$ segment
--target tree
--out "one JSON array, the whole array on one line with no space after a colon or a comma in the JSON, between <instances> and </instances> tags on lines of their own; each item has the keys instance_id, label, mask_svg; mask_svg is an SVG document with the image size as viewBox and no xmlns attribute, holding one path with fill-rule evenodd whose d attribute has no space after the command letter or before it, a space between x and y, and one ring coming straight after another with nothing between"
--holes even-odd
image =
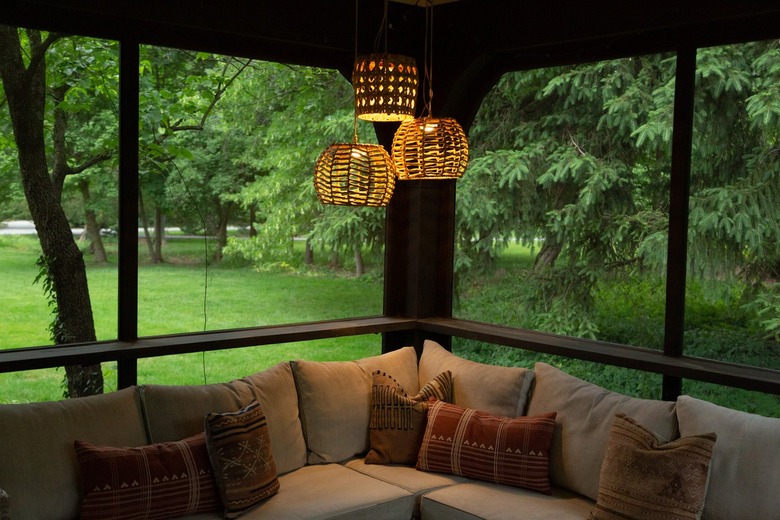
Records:
<instances>
[{"instance_id":1,"label":"tree","mask_svg":"<svg viewBox=\"0 0 780 520\"><path fill-rule=\"evenodd\" d=\"M541 316L566 315L572 318L554 331L567 333L587 321L595 283L618 272L662 271L665 265L668 222L668 194L674 94L674 56L656 55L506 74L483 102L471 133L472 163L458 187L457 228L459 275L491 268L493 260L510 239L540 246L531 276L525 281L530 305ZM780 212L780 171L778 167L778 113L780 109L778 41L699 50L689 226L689 260L694 273L732 277L737 266L746 281L777 277Z\"/></svg>"},{"instance_id":2,"label":"tree","mask_svg":"<svg viewBox=\"0 0 780 520\"><path fill-rule=\"evenodd\" d=\"M59 34L47 34L32 30L23 30L2 26L0 30L0 76L14 135L22 183L29 210L35 224L42 251L42 267L55 307L55 321L52 327L53 340L58 344L96 341L84 259L74 240L61 203L62 188L67 176L77 175L112 157L111 150L89 150L82 154L78 146L67 139L69 121L65 104L80 75L76 69L62 69L63 75L49 75L47 68L47 54L66 49L81 55L92 55L92 59L106 59L106 54L92 52L112 43L81 39L65 39ZM86 366L67 366L66 371L68 396L75 397L103 392L103 378L100 364ZM51 128L52 162L47 161L46 128ZM53 125L47 126L47 115L53 112ZM53 104L47 107L47 99Z\"/></svg>"},{"instance_id":3,"label":"tree","mask_svg":"<svg viewBox=\"0 0 780 520\"><path fill-rule=\"evenodd\" d=\"M191 157L190 152L181 147L173 136L187 132L201 132L221 99L233 83L251 64L250 60L182 50L144 46L141 53L140 103L141 109L139 147L142 151L141 184L139 207L150 256L153 263L163 262L162 247L164 232L164 214L173 207L166 198L167 179L176 167L175 159ZM154 241L148 229L147 208L151 205L154 215Z\"/></svg>"},{"instance_id":4,"label":"tree","mask_svg":"<svg viewBox=\"0 0 780 520\"><path fill-rule=\"evenodd\" d=\"M240 105L245 107L246 100L251 99L253 111L241 110L242 117L252 117L253 145L247 148L243 161L264 173L242 191L241 198L246 208L256 208L261 225L255 238L248 241L231 241L229 251L245 256L260 265L299 265L301 261L294 253L293 242L296 237L306 237L305 262L313 262L313 250L318 247L329 255L333 265L345 250L355 257L356 274L362 274L362 246L379 247L383 243L384 213L381 209L323 206L318 202L313 185L313 166L319 154L330 144L351 139L354 113L352 88L337 71L264 62L242 81L241 90L246 89ZM361 124L361 142L371 142L372 127Z\"/></svg>"}]
</instances>

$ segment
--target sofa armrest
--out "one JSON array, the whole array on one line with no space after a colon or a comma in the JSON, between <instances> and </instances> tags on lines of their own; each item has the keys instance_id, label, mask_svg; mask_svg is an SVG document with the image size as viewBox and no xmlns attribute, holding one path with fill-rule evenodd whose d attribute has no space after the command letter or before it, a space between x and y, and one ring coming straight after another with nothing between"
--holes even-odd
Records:
<instances>
[{"instance_id":1,"label":"sofa armrest","mask_svg":"<svg viewBox=\"0 0 780 520\"><path fill-rule=\"evenodd\" d=\"M0 520L10 520L10 500L8 494L0 487Z\"/></svg>"}]
</instances>

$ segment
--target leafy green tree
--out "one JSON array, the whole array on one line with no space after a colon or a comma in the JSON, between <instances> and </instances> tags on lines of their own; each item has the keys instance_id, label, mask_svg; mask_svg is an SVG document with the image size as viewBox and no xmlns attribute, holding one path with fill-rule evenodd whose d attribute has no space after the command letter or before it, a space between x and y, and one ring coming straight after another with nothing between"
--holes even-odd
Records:
<instances>
[{"instance_id":1,"label":"leafy green tree","mask_svg":"<svg viewBox=\"0 0 780 520\"><path fill-rule=\"evenodd\" d=\"M95 331L83 257L73 238L68 220L61 204L63 187L67 177L78 175L113 157L112 139L104 136L108 127L101 125L95 133L105 137L98 141L82 141L75 137L81 130L88 134L93 120L86 116L88 104L98 112L106 106L105 97L116 87L93 79L102 77L102 72L116 66L116 43L82 38L65 38L57 34L5 27L0 27L0 77L14 138L22 184L30 213L35 224L42 251L41 267L45 285L44 290L52 299L55 318L51 330L55 344L96 341ZM67 394L72 397L102 392L103 378L100 365L66 367Z\"/></svg>"},{"instance_id":2,"label":"leafy green tree","mask_svg":"<svg viewBox=\"0 0 780 520\"><path fill-rule=\"evenodd\" d=\"M233 83L251 63L251 60L168 48L143 46L141 50L140 89L140 131L139 148L142 157L140 167L141 185L139 205L145 235L152 263L163 262L162 249L166 214L175 206L167 198L167 181L177 167L176 159L191 159L191 153L180 145L179 140L170 138L181 133L202 132L218 104ZM153 212L154 238L148 229L149 208Z\"/></svg>"},{"instance_id":3,"label":"leafy green tree","mask_svg":"<svg viewBox=\"0 0 780 520\"><path fill-rule=\"evenodd\" d=\"M249 147L244 161L265 173L242 192L241 197L246 208L256 208L260 225L256 238L248 241L231 241L229 248L232 252L243 255L259 265L301 265L293 249L293 242L296 237L305 237L307 246L306 261L312 262L314 249L325 250L331 264L338 263L339 255L347 251L355 257L356 275L363 272L362 247L380 248L383 239L384 211L376 209L324 206L318 202L313 185L313 167L318 156L329 144L351 140L353 125L353 96L350 84L336 71L269 63L264 63L242 80L241 88L251 92L240 99L252 99L255 128L253 146ZM373 131L369 124L361 123L361 142L370 142Z\"/></svg>"},{"instance_id":4,"label":"leafy green tree","mask_svg":"<svg viewBox=\"0 0 780 520\"><path fill-rule=\"evenodd\" d=\"M668 221L668 193L674 93L675 57L657 55L506 74L484 101L471 133L472 161L458 188L457 267L459 276L491 268L498 253L511 239L539 245L534 269L523 283L528 306L539 320L531 325L557 332L594 336L593 324L582 327L591 317L593 291L598 281L620 272L662 271L665 265ZM698 50L697 94L689 226L691 272L709 276L740 276L762 292L767 287L757 281L777 278L780 207L780 172L777 161L778 111L780 107L778 41Z\"/></svg>"}]
</instances>

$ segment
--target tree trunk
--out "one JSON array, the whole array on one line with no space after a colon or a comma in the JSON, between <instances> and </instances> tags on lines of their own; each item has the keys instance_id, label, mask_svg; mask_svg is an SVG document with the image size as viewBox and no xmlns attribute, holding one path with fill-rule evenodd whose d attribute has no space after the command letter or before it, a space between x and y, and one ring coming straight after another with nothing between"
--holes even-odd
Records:
<instances>
[{"instance_id":1,"label":"tree trunk","mask_svg":"<svg viewBox=\"0 0 780 520\"><path fill-rule=\"evenodd\" d=\"M22 182L29 209L37 230L38 237L47 265L57 307L57 314L52 332L56 344L96 341L96 337L84 261L71 232L69 223L58 198L47 166L44 128L46 71L44 56L48 43L41 41L39 32L29 31L32 53L28 60L32 68L28 71L25 67L18 30L7 26L0 26L0 79L2 79L16 143ZM75 397L103 392L103 378L99 363L85 367L66 367L68 396Z\"/></svg>"},{"instance_id":2,"label":"tree trunk","mask_svg":"<svg viewBox=\"0 0 780 520\"><path fill-rule=\"evenodd\" d=\"M154 263L156 257L148 225L148 219L146 214L146 210L142 190L139 190L139 210L143 229L144 233L144 238L146 243L149 256L150 262Z\"/></svg>"},{"instance_id":3,"label":"tree trunk","mask_svg":"<svg viewBox=\"0 0 780 520\"><path fill-rule=\"evenodd\" d=\"M213 262L218 263L223 259L223 250L227 243L227 230L230 218L235 205L232 203L228 202L220 206L220 217L216 232L216 239L217 241L216 248L213 255Z\"/></svg>"},{"instance_id":4,"label":"tree trunk","mask_svg":"<svg viewBox=\"0 0 780 520\"><path fill-rule=\"evenodd\" d=\"M256 220L256 205L252 204L249 209L249 238L253 238L257 236L257 231L255 226Z\"/></svg>"},{"instance_id":5,"label":"tree trunk","mask_svg":"<svg viewBox=\"0 0 780 520\"><path fill-rule=\"evenodd\" d=\"M547 267L553 267L562 250L562 246L558 243L548 238L544 242L534 262L534 266L533 267L534 271L539 271Z\"/></svg>"},{"instance_id":6,"label":"tree trunk","mask_svg":"<svg viewBox=\"0 0 780 520\"><path fill-rule=\"evenodd\" d=\"M309 266L314 264L314 253L313 249L311 245L311 241L308 237L305 242L305 246L304 261L305 265Z\"/></svg>"},{"instance_id":7,"label":"tree trunk","mask_svg":"<svg viewBox=\"0 0 780 520\"><path fill-rule=\"evenodd\" d=\"M155 208L154 233L154 254L153 263L158 264L164 262L162 251L165 233L165 225L164 223L165 219L161 209L159 206Z\"/></svg>"},{"instance_id":8,"label":"tree trunk","mask_svg":"<svg viewBox=\"0 0 780 520\"><path fill-rule=\"evenodd\" d=\"M90 209L90 204L91 198L88 181L82 179L78 181L78 186L81 192L85 210L86 233L89 240L91 240L91 249L95 262L99 264L107 264L107 256L100 232L100 228L94 210Z\"/></svg>"},{"instance_id":9,"label":"tree trunk","mask_svg":"<svg viewBox=\"0 0 780 520\"><path fill-rule=\"evenodd\" d=\"M365 269L363 257L360 245L356 243L353 248L355 263L355 273L357 277L361 276L365 273Z\"/></svg>"}]
</instances>

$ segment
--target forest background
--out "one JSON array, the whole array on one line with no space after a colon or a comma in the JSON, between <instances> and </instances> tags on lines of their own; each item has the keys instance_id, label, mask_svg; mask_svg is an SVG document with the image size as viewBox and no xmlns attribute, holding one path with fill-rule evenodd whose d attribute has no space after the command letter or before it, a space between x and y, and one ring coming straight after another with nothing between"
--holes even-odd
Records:
<instances>
[{"instance_id":1,"label":"forest background","mask_svg":"<svg viewBox=\"0 0 780 520\"><path fill-rule=\"evenodd\" d=\"M455 315L462 318L656 349L662 347L675 56L655 55L505 74L486 98L469 133L472 161L457 187ZM263 276L252 294L254 311L232 307L241 320L226 326L252 326L270 323L258 302L271 279L296 286L298 297L276 319L287 322L381 313L384 213L382 209L321 206L313 190L312 169L318 154L331 143L350 139L353 120L351 86L335 71L153 47L140 47L140 226L145 270L160 275L148 284L163 289L149 300L150 335L225 326L197 309L187 321L162 312L181 304L167 299L189 291L197 303L216 273L237 273L235 292L244 277ZM90 328L68 329L67 307L75 305L92 320L107 307L91 279L115 267L113 232L117 224L117 128L118 50L115 42L4 28L0 32L0 187L0 220L35 219L37 213L61 209L64 224L55 230L39 226L40 251L24 239L0 238L0 260L4 275L30 285L39 276L37 317L19 340L3 340L0 349L43 344L42 331L56 343L112 338L116 331L97 318ZM771 41L698 50L690 207L685 349L688 354L780 370L780 143L780 43ZM575 361L543 358L601 385L642 397L658 397L659 377ZM57 284L57 258L45 248L69 240L85 260L83 289L94 294L89 305ZM778 398L695 384L685 387L742 409L780 415ZM457 340L455 348L461 354L481 361L528 366L541 357L533 353ZM97 366L86 379L67 373L65 392L71 396L103 389L95 376L112 369ZM20 138L18 112L39 105L41 141ZM8 323L26 323L27 308L9 294L2 303ZM331 303L312 313L301 310L317 294L329 294ZM173 227L205 240L178 242L165 231ZM370 124L359 124L361 142L376 141ZM348 358L363 351L344 352L320 351L325 356ZM341 309L337 294L359 294ZM49 196L42 200L38 183L48 179ZM107 282L108 301L116 300L115 287ZM74 241L72 227L85 229ZM29 86L13 80L29 76ZM171 368L163 376L176 380Z\"/></svg>"}]
</instances>

